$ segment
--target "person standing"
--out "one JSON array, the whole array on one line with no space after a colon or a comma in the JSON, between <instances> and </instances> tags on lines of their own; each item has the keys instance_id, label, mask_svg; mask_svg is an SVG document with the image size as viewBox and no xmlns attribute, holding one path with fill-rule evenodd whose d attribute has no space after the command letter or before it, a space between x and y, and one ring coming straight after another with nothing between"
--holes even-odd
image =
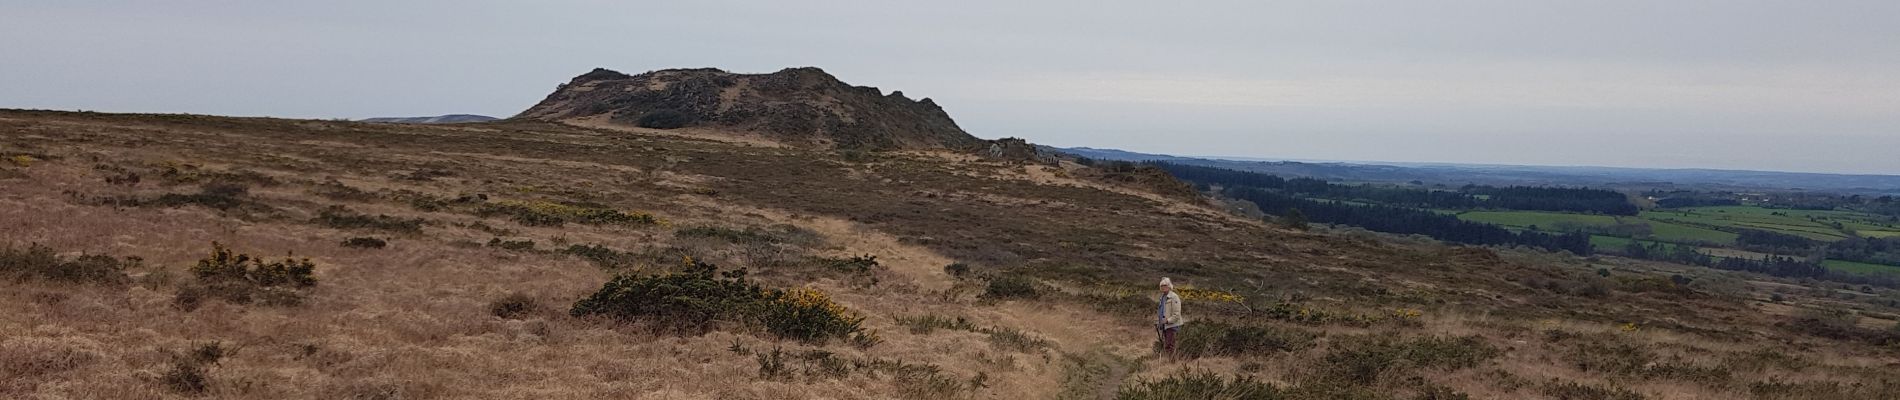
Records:
<instances>
[{"instance_id":1,"label":"person standing","mask_svg":"<svg viewBox=\"0 0 1900 400\"><path fill-rule=\"evenodd\" d=\"M1163 277L1159 283L1160 299L1157 306L1158 310L1156 325L1157 331L1161 344L1161 348L1172 362L1175 358L1176 342L1177 334L1181 326L1185 323L1185 319L1182 315L1182 307L1180 297L1172 291L1172 284L1169 278Z\"/></svg>"}]
</instances>

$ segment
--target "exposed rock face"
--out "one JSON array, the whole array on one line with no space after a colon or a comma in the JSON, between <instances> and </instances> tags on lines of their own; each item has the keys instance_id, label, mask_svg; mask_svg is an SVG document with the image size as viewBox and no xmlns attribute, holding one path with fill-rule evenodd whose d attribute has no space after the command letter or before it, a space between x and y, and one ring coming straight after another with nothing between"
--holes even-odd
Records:
<instances>
[{"instance_id":1,"label":"exposed rock face","mask_svg":"<svg viewBox=\"0 0 1900 400\"><path fill-rule=\"evenodd\" d=\"M791 68L768 74L737 74L715 69L670 69L630 75L600 68L579 76L515 118L558 120L606 116L612 122L636 125L664 120L663 127L716 127L728 130L764 134L788 142L827 145L848 148L889 149L937 148L983 152L988 142L962 131L943 109L929 99L911 100L898 91L884 96L878 88L848 85L819 68Z\"/></svg>"}]
</instances>

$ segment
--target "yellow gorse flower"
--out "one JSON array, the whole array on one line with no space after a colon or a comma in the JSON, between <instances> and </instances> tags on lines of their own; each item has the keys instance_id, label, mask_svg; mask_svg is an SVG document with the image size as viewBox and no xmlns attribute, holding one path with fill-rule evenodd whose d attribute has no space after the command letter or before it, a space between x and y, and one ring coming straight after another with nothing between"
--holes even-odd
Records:
<instances>
[{"instance_id":1,"label":"yellow gorse flower","mask_svg":"<svg viewBox=\"0 0 1900 400\"><path fill-rule=\"evenodd\" d=\"M29 167L40 159L26 155L18 155L8 158L10 162L20 167Z\"/></svg>"},{"instance_id":2,"label":"yellow gorse flower","mask_svg":"<svg viewBox=\"0 0 1900 400\"><path fill-rule=\"evenodd\" d=\"M1228 292L1212 289L1203 289L1184 287L1175 289L1176 293L1181 296L1184 300L1226 303L1240 303L1244 302L1244 297Z\"/></svg>"},{"instance_id":3,"label":"yellow gorse flower","mask_svg":"<svg viewBox=\"0 0 1900 400\"><path fill-rule=\"evenodd\" d=\"M783 300L793 305L803 308L820 308L839 316L849 315L847 309L836 303L824 292L816 289L806 288L795 288L786 291Z\"/></svg>"}]
</instances>

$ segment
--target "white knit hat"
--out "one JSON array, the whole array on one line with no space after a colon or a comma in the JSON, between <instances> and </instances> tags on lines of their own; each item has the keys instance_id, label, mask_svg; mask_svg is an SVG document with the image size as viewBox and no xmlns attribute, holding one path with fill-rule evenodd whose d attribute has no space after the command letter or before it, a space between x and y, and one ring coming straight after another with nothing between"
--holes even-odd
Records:
<instances>
[{"instance_id":1,"label":"white knit hat","mask_svg":"<svg viewBox=\"0 0 1900 400\"><path fill-rule=\"evenodd\" d=\"M1159 286L1160 285L1167 286L1172 286L1171 280L1169 278L1165 277L1160 280Z\"/></svg>"}]
</instances>

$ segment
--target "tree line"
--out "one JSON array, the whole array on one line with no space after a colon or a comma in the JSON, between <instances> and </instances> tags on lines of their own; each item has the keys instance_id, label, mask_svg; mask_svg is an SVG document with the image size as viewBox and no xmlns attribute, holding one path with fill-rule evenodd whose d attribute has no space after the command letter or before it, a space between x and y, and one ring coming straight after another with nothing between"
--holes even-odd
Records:
<instances>
[{"instance_id":1,"label":"tree line","mask_svg":"<svg viewBox=\"0 0 1900 400\"><path fill-rule=\"evenodd\" d=\"M1513 232L1494 225L1462 220L1454 216L1424 210L1376 204L1351 204L1337 201L1308 199L1261 188L1241 186L1228 186L1221 192L1227 197L1252 202L1263 210L1282 214L1291 209L1312 222L1352 225L1375 231L1402 234L1419 234L1451 242L1484 245L1522 245L1554 251L1562 250L1581 255L1593 253L1588 234L1577 232L1554 234L1531 231Z\"/></svg>"},{"instance_id":2,"label":"tree line","mask_svg":"<svg viewBox=\"0 0 1900 400\"><path fill-rule=\"evenodd\" d=\"M1310 197L1337 200L1369 202L1403 207L1453 209L1492 209L1577 212L1617 215L1636 215L1640 210L1621 193L1611 190L1576 188L1467 185L1457 190L1438 190L1365 184L1357 185L1344 185L1313 178L1283 178L1275 175L1211 167L1151 161L1146 163L1163 169L1180 179L1200 184L1209 184L1230 187L1251 187L1276 190Z\"/></svg>"}]
</instances>

